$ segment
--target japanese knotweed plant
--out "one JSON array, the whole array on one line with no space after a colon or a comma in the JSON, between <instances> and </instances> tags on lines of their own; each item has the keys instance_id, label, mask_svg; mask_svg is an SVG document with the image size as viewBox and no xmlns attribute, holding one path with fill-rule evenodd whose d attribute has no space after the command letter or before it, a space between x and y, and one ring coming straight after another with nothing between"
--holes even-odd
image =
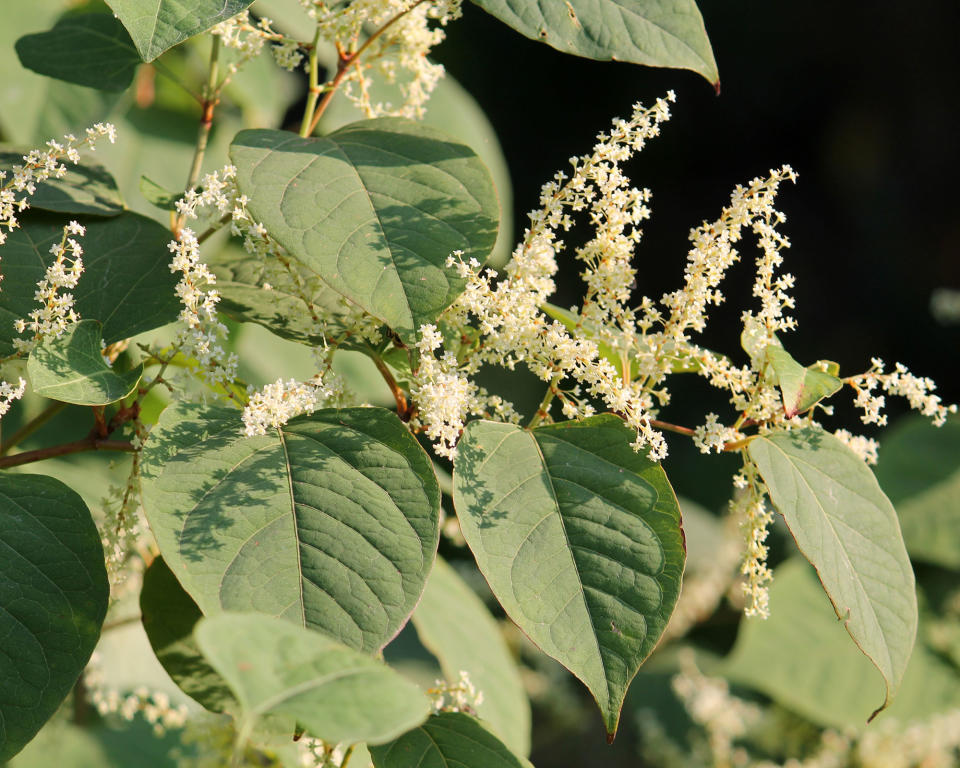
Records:
<instances>
[{"instance_id":1,"label":"japanese knotweed plant","mask_svg":"<svg viewBox=\"0 0 960 768\"><path fill-rule=\"evenodd\" d=\"M72 690L75 711L146 718L158 732L182 727L201 755L181 764L410 766L455 763L471 768L528 764L530 713L514 660L487 609L437 552L441 529L467 544L501 608L534 644L565 666L590 689L612 740L628 685L664 634L681 591L686 549L678 502L665 471L670 431L706 452L738 455L731 512L742 530L741 566L746 615L768 617L767 533L776 509L813 567L849 635L884 677L886 708L900 684L917 632L914 577L894 510L869 469L878 449L873 440L820 424L832 411L827 398L850 390L866 424L882 424L885 395L899 395L939 425L957 408L940 403L932 382L874 358L866 372L842 376L834 362L798 363L783 345L794 321L793 276L782 270L785 217L774 207L778 186L797 177L788 165L736 188L717 219L693 229L681 285L660 298L636 295L638 248L652 193L634 186L622 168L668 121L673 93L620 119L546 184L521 241L501 271L483 267L496 242L501 208L491 174L470 145L420 121L444 71L426 56L461 10L459 0L303 0L299 25L274 23L248 0L107 0L111 13L67 13L50 30L21 37L16 50L24 66L53 78L108 91L133 88L138 104L153 99L153 75L168 79L199 102L200 118L181 193L142 178L152 217L127 209L109 172L82 156L102 137L124 144L123 128L105 122L28 152L4 150L0 184L2 414L29 391L36 407L0 448L4 469L94 450L129 454L124 480L104 480L95 523L85 498L54 477L13 473L1 475L3 564L0 568L0 757L7 760L29 742ZM713 57L693 0L474 1L520 32L580 56L693 69L716 82ZM167 693L108 688L109 654L88 665L112 600L115 613L134 599L157 660L193 703L173 702ZM231 97L243 102L242 76L267 50L283 71L305 70L308 87L298 131L238 127L222 116ZM248 387L226 317L258 324L315 351L315 375ZM745 237L755 241L753 296L736 332L745 354L731 359L698 343ZM686 428L665 421L672 376L698 375L728 395L730 409ZM382 651L410 620L448 678L425 691L383 662ZM477 383L481 369L519 367L543 380L540 406L528 413ZM391 392L396 408L369 407L353 378L334 367L346 351L365 355ZM93 416L87 436L17 450L63 409ZM570 309L551 303L560 266L583 276L582 300ZM317 134L337 95L356 104L366 119ZM226 157L211 158L217 122L230 140ZM575 225L591 232L579 247L564 242ZM451 498L456 517L443 523L442 490ZM190 68L202 45L209 53L201 75ZM196 726L201 707L221 717Z\"/></svg>"}]
</instances>

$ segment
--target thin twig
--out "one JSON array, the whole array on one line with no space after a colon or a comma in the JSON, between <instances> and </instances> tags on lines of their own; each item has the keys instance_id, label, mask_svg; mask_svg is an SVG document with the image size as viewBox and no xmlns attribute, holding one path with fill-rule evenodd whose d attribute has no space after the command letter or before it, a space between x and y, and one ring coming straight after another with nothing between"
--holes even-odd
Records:
<instances>
[{"instance_id":1,"label":"thin twig","mask_svg":"<svg viewBox=\"0 0 960 768\"><path fill-rule=\"evenodd\" d=\"M14 447L46 423L57 414L65 408L67 404L63 402L54 401L39 414L20 428L9 438L0 445L0 456L6 455L10 449Z\"/></svg>"}]
</instances>

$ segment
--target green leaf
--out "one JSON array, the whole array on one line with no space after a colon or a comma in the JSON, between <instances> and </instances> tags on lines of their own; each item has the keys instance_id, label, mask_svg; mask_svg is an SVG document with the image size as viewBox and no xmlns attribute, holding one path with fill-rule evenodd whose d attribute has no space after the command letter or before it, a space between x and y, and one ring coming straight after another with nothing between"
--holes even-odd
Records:
<instances>
[{"instance_id":1,"label":"green leaf","mask_svg":"<svg viewBox=\"0 0 960 768\"><path fill-rule=\"evenodd\" d=\"M263 130L243 131L234 139L230 154L237 168L239 189L249 197L249 211L291 255L336 290L391 327L409 343L414 342L420 324L432 322L463 291L464 281L445 263L452 251L461 250L465 257L484 261L495 243L499 205L488 171L470 148L409 120L389 118L354 123L324 138L298 138L287 132Z\"/></svg>"},{"instance_id":2,"label":"green leaf","mask_svg":"<svg viewBox=\"0 0 960 768\"><path fill-rule=\"evenodd\" d=\"M458 680L461 670L467 672L471 681L483 695L482 702L476 706L477 714L488 722L494 731L517 753L527 755L530 748L530 707L518 669L497 623L480 599L442 558L438 557L412 619L421 643L439 659L444 674L450 682Z\"/></svg>"},{"instance_id":3,"label":"green leaf","mask_svg":"<svg viewBox=\"0 0 960 768\"><path fill-rule=\"evenodd\" d=\"M139 183L139 191L148 202L155 207L163 210L172 211L176 211L176 202L182 195L182 193L171 192L164 187L145 176L141 176Z\"/></svg>"},{"instance_id":4,"label":"green leaf","mask_svg":"<svg viewBox=\"0 0 960 768\"><path fill-rule=\"evenodd\" d=\"M77 84L107 91L124 91L132 82L135 70L140 61L140 57L123 25L112 15L103 12L67 16L59 20L53 28L45 32L27 35L17 41L15 49L23 66L42 75Z\"/></svg>"},{"instance_id":5,"label":"green leaf","mask_svg":"<svg viewBox=\"0 0 960 768\"><path fill-rule=\"evenodd\" d=\"M742 621L733 651L717 671L735 682L766 694L781 705L822 726L838 729L864 726L867 716L883 692L884 684L875 667L851 643L809 565L799 558L794 558L777 567L770 590L770 619ZM922 643L918 643L909 661L898 696L884 716L905 723L925 718L960 706L960 675Z\"/></svg>"},{"instance_id":6,"label":"green leaf","mask_svg":"<svg viewBox=\"0 0 960 768\"><path fill-rule=\"evenodd\" d=\"M875 475L897 511L908 551L913 558L960 571L960 420L952 418L939 428L930 424L929 419L918 416L903 421L883 437Z\"/></svg>"},{"instance_id":7,"label":"green leaf","mask_svg":"<svg viewBox=\"0 0 960 768\"><path fill-rule=\"evenodd\" d=\"M143 61L151 61L170 48L209 29L213 26L234 16L251 5L254 0L106 0L107 4L127 29Z\"/></svg>"},{"instance_id":8,"label":"green leaf","mask_svg":"<svg viewBox=\"0 0 960 768\"><path fill-rule=\"evenodd\" d=\"M767 360L773 370L778 385L781 390L785 413L790 418L807 410L822 399L829 397L841 389L843 385L842 381L834 376L819 370L814 366L807 368L799 364L781 347L771 346L766 349Z\"/></svg>"},{"instance_id":9,"label":"green leaf","mask_svg":"<svg viewBox=\"0 0 960 768\"><path fill-rule=\"evenodd\" d=\"M747 453L758 468L775 506L780 511L802 554L813 564L836 612L853 640L883 675L886 685L885 698L874 715L889 706L899 686L913 647L917 625L917 607L914 577L894 509L867 466L842 442L817 427L774 432L750 441Z\"/></svg>"},{"instance_id":10,"label":"green leaf","mask_svg":"<svg viewBox=\"0 0 960 768\"><path fill-rule=\"evenodd\" d=\"M619 351L609 344L600 340L605 334L611 332L611 329L600 329L591 322L580 317L579 313L546 302L541 307L545 314L561 323L572 334L588 338L596 342L601 355L618 370L622 370L623 365ZM699 361L689 355L689 353L682 350L677 352L666 346L661 354L672 357L671 366L671 373L696 372L700 370ZM634 378L638 375L639 365L633 350L627 352L630 362L630 378Z\"/></svg>"},{"instance_id":11,"label":"green leaf","mask_svg":"<svg viewBox=\"0 0 960 768\"><path fill-rule=\"evenodd\" d=\"M3 639L0 657L0 762L16 755L54 713L75 683L93 651L108 606L109 588L99 534L81 497L56 479L40 475L0 475L0 633Z\"/></svg>"},{"instance_id":12,"label":"green leaf","mask_svg":"<svg viewBox=\"0 0 960 768\"><path fill-rule=\"evenodd\" d=\"M472 148L490 171L500 203L500 224L496 244L488 259L488 264L500 267L508 262L514 247L513 200L510 172L495 129L479 104L467 90L447 72L438 83L427 104L422 124L443 132ZM346 98L334 98L324 113L320 125L320 134L327 134L348 124L365 118L363 111ZM401 82L387 83L381 78L374 80L369 90L372 102L401 104L404 97L400 90Z\"/></svg>"},{"instance_id":13,"label":"green leaf","mask_svg":"<svg viewBox=\"0 0 960 768\"><path fill-rule=\"evenodd\" d=\"M146 513L167 564L206 616L225 610L256 610L325 632L349 646L373 653L383 647L408 620L424 587L437 548L440 493L427 455L395 414L380 408L326 409L293 420L263 436L247 438L237 410L178 405L165 410L149 439L143 457L143 488Z\"/></svg>"},{"instance_id":14,"label":"green leaf","mask_svg":"<svg viewBox=\"0 0 960 768\"><path fill-rule=\"evenodd\" d=\"M684 561L684 545L678 503L661 467L630 449L633 433L615 416L608 414L527 431L508 424L477 420L468 425L459 444L454 476L454 500L462 531L485 577L505 611L538 646L581 678L597 700L609 735L615 734L622 702L630 682L661 636L678 597Z\"/></svg>"},{"instance_id":15,"label":"green leaf","mask_svg":"<svg viewBox=\"0 0 960 768\"><path fill-rule=\"evenodd\" d=\"M109 366L101 354L101 325L95 320L82 320L67 328L59 338L46 338L30 353L27 369L33 391L37 394L51 399L78 405L105 405L124 399L135 391L143 373L143 365L119 374Z\"/></svg>"},{"instance_id":16,"label":"green leaf","mask_svg":"<svg viewBox=\"0 0 960 768\"><path fill-rule=\"evenodd\" d=\"M182 747L177 732L168 730L164 736L157 736L145 718L138 718L119 727L114 724L77 725L59 717L48 724L28 746L11 761L4 768L123 768L131 765L131 756L135 756L135 768L178 768L177 755Z\"/></svg>"},{"instance_id":17,"label":"green leaf","mask_svg":"<svg viewBox=\"0 0 960 768\"><path fill-rule=\"evenodd\" d=\"M142 623L156 657L169 675L182 690L209 710L222 713L235 703L225 682L204 659L192 634L202 615L196 604L179 583L162 558L157 556L144 573L140 599Z\"/></svg>"},{"instance_id":18,"label":"green leaf","mask_svg":"<svg viewBox=\"0 0 960 768\"><path fill-rule=\"evenodd\" d=\"M528 761L517 756L478 720L463 713L446 712L430 717L415 729L404 734L390 743L371 748L370 752L375 768L447 768L452 765L461 768L533 768Z\"/></svg>"},{"instance_id":19,"label":"green leaf","mask_svg":"<svg viewBox=\"0 0 960 768\"><path fill-rule=\"evenodd\" d=\"M263 614L225 613L200 620L195 633L198 646L211 665L227 682L241 705L246 723L267 715L285 715L296 719L313 736L331 743L346 742L384 743L422 722L430 710L430 702L416 687L384 664L347 647L321 634Z\"/></svg>"},{"instance_id":20,"label":"green leaf","mask_svg":"<svg viewBox=\"0 0 960 768\"><path fill-rule=\"evenodd\" d=\"M560 51L592 59L624 61L648 66L690 69L702 75L715 87L719 87L717 68L701 15L694 0L551 0L472 0L479 6L528 38L543 42Z\"/></svg>"},{"instance_id":21,"label":"green leaf","mask_svg":"<svg viewBox=\"0 0 960 768\"><path fill-rule=\"evenodd\" d=\"M75 214L88 214L100 216L115 216L123 211L124 204L114 178L103 166L87 161L81 165L67 165L67 174L61 179L52 178L37 185L35 194L28 199L32 210L44 210ZM23 163L24 153L5 149L0 151L0 169L8 169Z\"/></svg>"},{"instance_id":22,"label":"green leaf","mask_svg":"<svg viewBox=\"0 0 960 768\"><path fill-rule=\"evenodd\" d=\"M176 319L181 305L174 291L178 279L168 268L170 254L166 246L171 238L170 232L154 221L131 212L108 219L79 219L86 227L86 234L82 239L84 271L74 291L76 310L82 318L102 322L104 341L108 344L163 325ZM63 219L49 215L31 215L20 228L12 231L3 247L3 289L0 293L0 356L14 353L12 339L19 337L12 325L17 318L25 318L38 306L34 298L35 287L53 258L49 252L51 245L59 243L63 235Z\"/></svg>"}]
</instances>

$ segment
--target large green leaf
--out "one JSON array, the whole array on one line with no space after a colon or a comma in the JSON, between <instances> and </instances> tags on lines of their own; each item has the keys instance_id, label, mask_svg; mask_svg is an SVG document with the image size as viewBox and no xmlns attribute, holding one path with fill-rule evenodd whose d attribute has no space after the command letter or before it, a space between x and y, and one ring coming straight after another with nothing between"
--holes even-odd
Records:
<instances>
[{"instance_id":1,"label":"large green leaf","mask_svg":"<svg viewBox=\"0 0 960 768\"><path fill-rule=\"evenodd\" d=\"M507 424L479 420L468 425L458 446L454 477L454 500L463 533L493 591L509 616L548 654L562 663L586 684L598 702L609 735L615 734L622 702L629 683L662 634L677 599L684 562L684 545L678 503L661 467L631 449L633 434L617 417L610 414L528 430Z\"/></svg>"},{"instance_id":2,"label":"large green leaf","mask_svg":"<svg viewBox=\"0 0 960 768\"><path fill-rule=\"evenodd\" d=\"M534 0L472 0L479 6L528 38L545 43L558 50L592 59L624 61L649 66L691 69L701 75L719 88L717 68L701 15L694 0Z\"/></svg>"},{"instance_id":3,"label":"large green leaf","mask_svg":"<svg viewBox=\"0 0 960 768\"><path fill-rule=\"evenodd\" d=\"M115 216L123 211L124 205L114 178L103 166L86 161L81 165L67 164L68 172L62 179L52 178L37 185L35 193L29 197L29 205L31 209L77 214L89 214L101 216ZM24 152L6 148L0 150L0 170L22 164Z\"/></svg>"},{"instance_id":4,"label":"large green leaf","mask_svg":"<svg viewBox=\"0 0 960 768\"><path fill-rule=\"evenodd\" d=\"M230 155L238 170L239 189L248 196L250 212L292 256L334 288L412 342L421 323L432 322L463 291L464 281L445 263L452 251L461 250L465 257L484 261L493 247L497 234L498 203L489 173L471 148L407 119L387 118L354 123L323 138L299 138L286 132L263 130L243 131L233 140Z\"/></svg>"},{"instance_id":5,"label":"large green leaf","mask_svg":"<svg viewBox=\"0 0 960 768\"><path fill-rule=\"evenodd\" d=\"M184 590L162 558L157 557L144 573L140 599L142 623L158 661L181 689L209 710L217 712L226 711L234 702L228 687L203 657L193 635L194 628L203 616L194 601Z\"/></svg>"},{"instance_id":6,"label":"large green leaf","mask_svg":"<svg viewBox=\"0 0 960 768\"><path fill-rule=\"evenodd\" d=\"M913 647L917 624L917 607L914 576L900 531L896 513L868 467L842 442L816 427L788 431L775 431L750 441L747 453L758 468L775 506L780 511L802 554L813 564L836 612L856 644L877 667L886 681L885 698L874 714L889 706L899 686Z\"/></svg>"},{"instance_id":7,"label":"large green leaf","mask_svg":"<svg viewBox=\"0 0 960 768\"><path fill-rule=\"evenodd\" d=\"M416 728L404 734L391 743L371 748L370 752L375 768L479 768L533 768L528 761L516 755L482 724L474 718L462 713L447 712L432 716Z\"/></svg>"},{"instance_id":8,"label":"large green leaf","mask_svg":"<svg viewBox=\"0 0 960 768\"><path fill-rule=\"evenodd\" d=\"M427 455L395 414L380 408L328 409L292 421L260 437L247 438L237 410L179 405L166 410L150 436L143 458L145 510L166 562L206 616L225 610L257 610L323 631L352 647L371 652L378 650L405 624L422 592L438 544L439 490Z\"/></svg>"},{"instance_id":9,"label":"large green leaf","mask_svg":"<svg viewBox=\"0 0 960 768\"><path fill-rule=\"evenodd\" d=\"M195 634L197 644L213 668L227 681L244 711L241 719L252 725L254 719L269 715L285 715L296 719L311 735L331 743L346 742L384 743L423 721L430 710L430 702L416 687L387 666L318 633L263 614L225 613L199 621Z\"/></svg>"},{"instance_id":10,"label":"large green leaf","mask_svg":"<svg viewBox=\"0 0 960 768\"><path fill-rule=\"evenodd\" d=\"M867 717L882 694L884 685L875 668L850 642L809 565L798 557L777 567L770 590L770 619L742 622L733 651L717 670L734 681L764 693L780 704L823 726L840 729L865 725ZM960 706L960 675L922 643L918 643L911 658L896 700L884 715L904 723L925 718Z\"/></svg>"},{"instance_id":11,"label":"large green leaf","mask_svg":"<svg viewBox=\"0 0 960 768\"><path fill-rule=\"evenodd\" d=\"M99 320L102 324L104 341L108 344L163 325L176 319L181 304L174 291L178 279L169 269L169 252L166 246L171 238L170 233L157 223L139 214L127 212L109 219L79 219L86 227L86 235L79 239L83 249L84 271L74 291L76 310L82 318ZM36 285L53 259L49 252L50 246L61 241L64 221L51 215L35 214L24 221L22 227L11 232L3 248L3 289L0 293L0 355L10 355L14 350L12 339L18 337L12 323L18 318L25 318L37 306L34 296Z\"/></svg>"},{"instance_id":12,"label":"large green leaf","mask_svg":"<svg viewBox=\"0 0 960 768\"><path fill-rule=\"evenodd\" d=\"M15 48L22 65L42 75L89 87L110 91L124 91L131 83L140 58L129 36L120 21L110 14L93 13L68 16L59 20L53 28L45 32L27 35L18 39Z\"/></svg>"},{"instance_id":13,"label":"large green leaf","mask_svg":"<svg viewBox=\"0 0 960 768\"><path fill-rule=\"evenodd\" d=\"M107 4L127 29L143 60L149 62L168 49L190 38L235 15L252 4L253 0L106 0Z\"/></svg>"},{"instance_id":14,"label":"large green leaf","mask_svg":"<svg viewBox=\"0 0 960 768\"><path fill-rule=\"evenodd\" d=\"M125 398L135 390L143 373L143 364L120 374L107 364L101 353L101 326L96 320L82 320L71 326L58 338L45 338L30 354L27 369L33 390L36 394L55 400L80 405L106 405Z\"/></svg>"},{"instance_id":15,"label":"large green leaf","mask_svg":"<svg viewBox=\"0 0 960 768\"><path fill-rule=\"evenodd\" d=\"M930 424L928 419L918 416L905 420L882 439L876 474L880 484L897 510L907 548L913 558L960 570L960 420L952 418L939 429Z\"/></svg>"},{"instance_id":16,"label":"large green leaf","mask_svg":"<svg viewBox=\"0 0 960 768\"><path fill-rule=\"evenodd\" d=\"M81 497L61 482L43 475L0 475L0 639L0 762L16 754L54 713L72 687L93 652L108 605L109 591L100 536Z\"/></svg>"},{"instance_id":17,"label":"large green leaf","mask_svg":"<svg viewBox=\"0 0 960 768\"><path fill-rule=\"evenodd\" d=\"M488 722L501 739L519 754L527 755L530 748L530 707L516 663L512 657L497 623L479 598L444 560L438 557L420 602L411 618L423 645L437 657L448 680L456 681L461 671L467 672L471 681L484 696L476 708L477 714Z\"/></svg>"}]
</instances>

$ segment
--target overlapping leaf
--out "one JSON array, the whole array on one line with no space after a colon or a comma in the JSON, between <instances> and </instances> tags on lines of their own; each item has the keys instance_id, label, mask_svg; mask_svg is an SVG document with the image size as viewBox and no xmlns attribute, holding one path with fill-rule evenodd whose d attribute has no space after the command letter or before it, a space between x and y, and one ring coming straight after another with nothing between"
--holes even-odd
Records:
<instances>
[{"instance_id":1,"label":"overlapping leaf","mask_svg":"<svg viewBox=\"0 0 960 768\"><path fill-rule=\"evenodd\" d=\"M143 372L142 364L122 373L112 370L101 354L101 326L95 320L82 320L68 328L59 338L44 339L30 354L27 370L34 393L44 397L78 405L105 405L126 398L136 389Z\"/></svg>"},{"instance_id":2,"label":"overlapping leaf","mask_svg":"<svg viewBox=\"0 0 960 768\"><path fill-rule=\"evenodd\" d=\"M782 515L802 554L813 564L837 614L856 644L880 671L886 682L886 694L876 713L889 706L901 681L914 644L918 618L913 574L895 512L867 466L846 445L817 427L774 432L750 441L748 455L757 466L774 503Z\"/></svg>"},{"instance_id":3,"label":"overlapping leaf","mask_svg":"<svg viewBox=\"0 0 960 768\"><path fill-rule=\"evenodd\" d=\"M524 0L472 0L476 4L528 38L543 42L558 50L592 59L623 61L650 66L691 69L701 75L718 87L717 68L701 15L694 0Z\"/></svg>"},{"instance_id":4,"label":"overlapping leaf","mask_svg":"<svg viewBox=\"0 0 960 768\"><path fill-rule=\"evenodd\" d=\"M509 616L547 653L562 663L587 685L599 704L608 733L614 735L628 684L661 635L678 597L684 560L683 536L678 503L661 467L631 449L633 433L614 415L604 415L527 431L508 424L480 421L469 424L459 444L454 476L454 499L462 530L489 585Z\"/></svg>"},{"instance_id":5,"label":"overlapping leaf","mask_svg":"<svg viewBox=\"0 0 960 768\"><path fill-rule=\"evenodd\" d=\"M315 632L263 614L225 613L214 617L201 619L195 632L196 642L205 658L229 685L241 707L241 722L251 727L257 718L272 715L284 715L295 719L313 736L331 742L383 744L423 721L430 710L430 702L416 687L384 664Z\"/></svg>"},{"instance_id":6,"label":"overlapping leaf","mask_svg":"<svg viewBox=\"0 0 960 768\"><path fill-rule=\"evenodd\" d=\"M80 219L86 226L86 234L82 239L84 271L74 291L75 307L81 318L99 320L103 327L103 339L108 344L163 325L176 319L181 304L174 290L178 278L168 268L170 254L166 247L171 234L156 222L134 213L126 212L109 219ZM3 289L0 293L0 355L10 355L14 350L12 341L17 335L12 323L19 318L26 318L37 306L34 296L36 285L53 259L49 251L52 244L59 243L63 235L63 220L49 215L32 215L20 227L11 232L3 248Z\"/></svg>"},{"instance_id":7,"label":"overlapping leaf","mask_svg":"<svg viewBox=\"0 0 960 768\"><path fill-rule=\"evenodd\" d=\"M254 0L107 0L107 4L127 29L143 61L150 62L168 49L230 18L251 5Z\"/></svg>"},{"instance_id":8,"label":"overlapping leaf","mask_svg":"<svg viewBox=\"0 0 960 768\"><path fill-rule=\"evenodd\" d=\"M408 732L388 744L371 748L370 752L375 768L445 768L452 765L461 768L533 768L528 761L515 755L492 733L474 718L462 713L445 712L430 717L415 729Z\"/></svg>"},{"instance_id":9,"label":"overlapping leaf","mask_svg":"<svg viewBox=\"0 0 960 768\"><path fill-rule=\"evenodd\" d=\"M489 173L472 149L414 122L393 117L351 124L323 138L299 138L282 131L255 130L238 133L231 148L231 157L238 170L239 189L249 197L248 208L288 253L340 293L386 323L406 340L412 342L420 324L432 322L463 290L464 282L446 262L452 251L461 250L465 259L485 260L496 240L498 205Z\"/></svg>"},{"instance_id":10,"label":"overlapping leaf","mask_svg":"<svg viewBox=\"0 0 960 768\"><path fill-rule=\"evenodd\" d=\"M439 490L427 455L395 415L381 408L329 409L299 418L263 436L248 438L237 410L180 405L165 411L150 437L143 458L145 510L167 564L206 616L225 610L256 610L323 631L351 647L370 652L378 650L405 624L423 589L438 544Z\"/></svg>"},{"instance_id":11,"label":"overlapping leaf","mask_svg":"<svg viewBox=\"0 0 960 768\"><path fill-rule=\"evenodd\" d=\"M108 604L109 590L99 534L81 497L59 481L42 475L5 475L0 475L0 624L0 762L15 755L54 713L76 681L95 647Z\"/></svg>"},{"instance_id":12,"label":"overlapping leaf","mask_svg":"<svg viewBox=\"0 0 960 768\"><path fill-rule=\"evenodd\" d=\"M775 379L781 391L785 413L790 418L807 410L819 401L836 393L843 385L839 378L814 367L808 368L797 363L792 356L779 346L769 346L766 351L767 360L772 368Z\"/></svg>"},{"instance_id":13,"label":"overlapping leaf","mask_svg":"<svg viewBox=\"0 0 960 768\"><path fill-rule=\"evenodd\" d=\"M124 205L114 178L103 166L87 161L80 165L68 165L68 173L61 179L52 178L37 185L36 190L29 200L31 209L52 211L75 214L88 214L100 216L115 216L123 211ZM24 152L6 148L0 150L0 170L9 169L16 165L22 165Z\"/></svg>"},{"instance_id":14,"label":"overlapping leaf","mask_svg":"<svg viewBox=\"0 0 960 768\"><path fill-rule=\"evenodd\" d=\"M495 621L479 598L444 560L438 557L412 620L422 644L437 657L448 680L457 681L461 671L467 672L471 681L483 695L483 699L476 707L477 712L512 750L522 755L528 754L530 747L530 707L517 666Z\"/></svg>"},{"instance_id":15,"label":"overlapping leaf","mask_svg":"<svg viewBox=\"0 0 960 768\"><path fill-rule=\"evenodd\" d=\"M43 75L81 85L108 91L122 91L130 85L140 58L127 32L119 20L107 13L92 13L68 16L59 20L49 31L23 36L17 42L15 48L23 66Z\"/></svg>"}]
</instances>

